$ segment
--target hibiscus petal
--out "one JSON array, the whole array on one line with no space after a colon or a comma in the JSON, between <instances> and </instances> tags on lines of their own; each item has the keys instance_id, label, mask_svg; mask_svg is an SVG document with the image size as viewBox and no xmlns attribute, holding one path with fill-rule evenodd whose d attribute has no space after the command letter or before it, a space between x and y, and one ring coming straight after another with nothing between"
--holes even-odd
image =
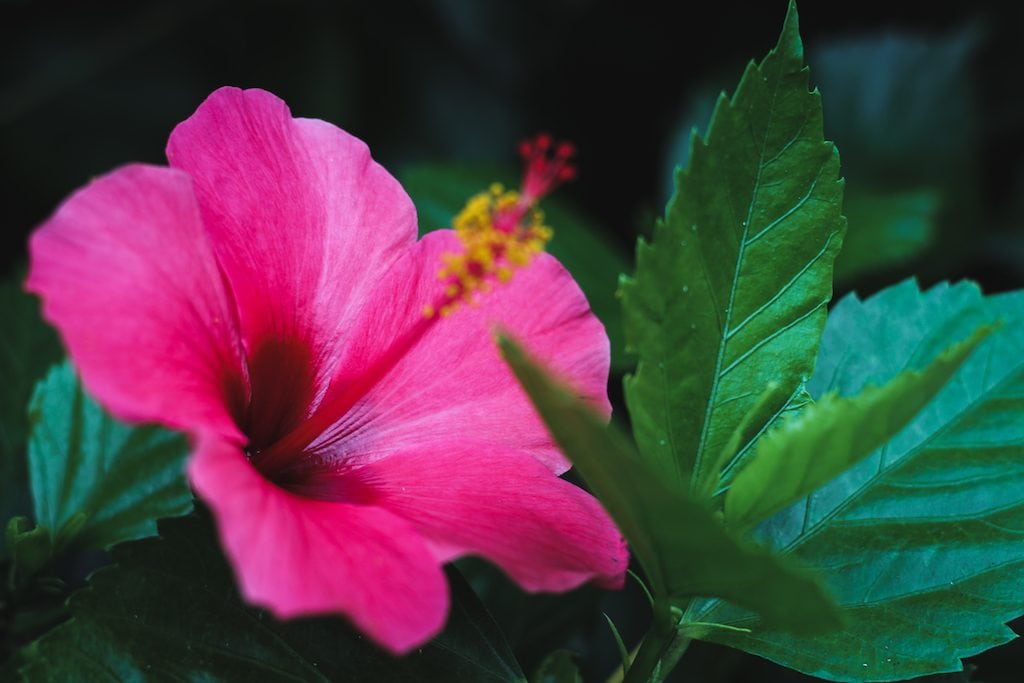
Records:
<instances>
[{"instance_id":1,"label":"hibiscus petal","mask_svg":"<svg viewBox=\"0 0 1024 683\"><path fill-rule=\"evenodd\" d=\"M460 248L451 230L427 234L410 257L396 265L375 292L376 298L366 309L376 313L364 317L345 342L345 354L332 388L342 392L362 382L369 386L313 447L338 459L368 462L424 444L471 436L477 440L527 451L559 474L570 466L550 437L529 400L499 354L492 332L496 327L509 331L605 416L610 415L607 386L610 359L608 338L571 275L550 255L542 254L510 281L481 296L479 306L463 306L447 317L424 319L423 306L436 300L443 287L437 277L442 253ZM380 355L395 352L394 362L377 376L366 379L366 372L378 372Z\"/></svg>"},{"instance_id":2,"label":"hibiscus petal","mask_svg":"<svg viewBox=\"0 0 1024 683\"><path fill-rule=\"evenodd\" d=\"M468 441L439 444L397 454L355 471L354 476L375 491L375 503L409 520L430 541L442 562L467 554L481 555L501 567L518 583L529 591L565 591L593 579L607 587L620 588L629 561L623 538L601 505L585 491L555 475L528 454Z\"/></svg>"},{"instance_id":3,"label":"hibiscus petal","mask_svg":"<svg viewBox=\"0 0 1024 683\"><path fill-rule=\"evenodd\" d=\"M358 628L394 653L403 653L431 639L444 625L449 603L447 583L438 563L424 540L405 519L377 506L305 499L282 490L261 477L238 448L214 438L201 439L199 449L189 463L189 476L196 490L214 512L223 545L234 567L244 598L267 609L280 618L339 612L348 616Z\"/></svg>"},{"instance_id":4,"label":"hibiscus petal","mask_svg":"<svg viewBox=\"0 0 1024 683\"><path fill-rule=\"evenodd\" d=\"M253 399L246 432L255 446L266 446L300 422L325 387L337 357L339 336L348 328L389 265L415 242L416 222L413 204L396 180L372 160L365 143L335 127L319 120L293 119L285 102L265 91L222 88L212 93L191 117L174 128L166 150L170 165L186 170L194 180L202 216L238 304L241 327L249 357Z\"/></svg>"},{"instance_id":5,"label":"hibiscus petal","mask_svg":"<svg viewBox=\"0 0 1024 683\"><path fill-rule=\"evenodd\" d=\"M234 308L202 227L189 178L178 170L130 164L95 180L71 196L31 238L28 289L43 298L43 315L59 329L71 356L92 393L110 410L125 420L155 421L178 429L204 427L235 439L240 438L228 412L245 400Z\"/></svg>"}]
</instances>

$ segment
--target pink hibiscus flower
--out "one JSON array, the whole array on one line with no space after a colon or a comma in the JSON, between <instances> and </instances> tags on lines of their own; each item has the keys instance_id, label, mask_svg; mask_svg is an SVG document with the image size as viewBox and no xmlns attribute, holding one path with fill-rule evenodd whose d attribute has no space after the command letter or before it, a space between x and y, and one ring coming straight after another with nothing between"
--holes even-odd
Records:
<instances>
[{"instance_id":1,"label":"pink hibiscus flower","mask_svg":"<svg viewBox=\"0 0 1024 683\"><path fill-rule=\"evenodd\" d=\"M452 285L438 278L443 256L464 248L450 229L432 233L417 242L415 209L398 182L373 160L363 142L321 120L293 118L283 101L264 91L226 88L214 92L169 138L167 168L133 163L99 178L69 197L31 239L29 289L42 297L45 316L58 328L87 388L111 411L125 420L156 422L188 433L194 443L187 470L192 486L211 509L244 597L281 617L340 612L381 645L399 654L424 642L441 630L450 600L441 564L468 553L494 561L527 591L563 591L589 580L619 587L628 560L622 539L602 508L584 491L556 477L568 466L499 356L490 331L496 323L509 330L607 415L608 341L579 288L554 258L542 253L508 282L448 315L424 315L424 309L450 301Z\"/></svg>"}]
</instances>

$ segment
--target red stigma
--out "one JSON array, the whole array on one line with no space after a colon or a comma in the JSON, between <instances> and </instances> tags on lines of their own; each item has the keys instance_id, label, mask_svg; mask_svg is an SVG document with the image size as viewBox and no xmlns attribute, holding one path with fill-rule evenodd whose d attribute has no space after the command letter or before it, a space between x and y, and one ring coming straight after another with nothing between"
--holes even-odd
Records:
<instances>
[{"instance_id":1,"label":"red stigma","mask_svg":"<svg viewBox=\"0 0 1024 683\"><path fill-rule=\"evenodd\" d=\"M533 204L562 184L576 177L576 166L570 161L575 154L575 148L571 143L563 141L555 143L550 135L543 132L531 140L523 141L518 147L525 164L524 177L522 185L522 197L529 204Z\"/></svg>"}]
</instances>

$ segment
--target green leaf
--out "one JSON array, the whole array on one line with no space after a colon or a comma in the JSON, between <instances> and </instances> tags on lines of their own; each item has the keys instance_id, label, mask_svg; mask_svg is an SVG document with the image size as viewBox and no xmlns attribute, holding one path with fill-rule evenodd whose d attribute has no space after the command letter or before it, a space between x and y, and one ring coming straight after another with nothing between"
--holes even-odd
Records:
<instances>
[{"instance_id":1,"label":"green leaf","mask_svg":"<svg viewBox=\"0 0 1024 683\"><path fill-rule=\"evenodd\" d=\"M834 629L841 625L840 615L816 578L797 565L730 534L708 509L686 491L673 491L633 450L616 431L605 426L595 414L568 391L561 387L514 342L502 336L499 340L502 353L557 442L619 526L649 578L656 601L666 597L680 603L693 596L721 596L752 608L780 627L804 632Z\"/></svg>"},{"instance_id":2,"label":"green leaf","mask_svg":"<svg viewBox=\"0 0 1024 683\"><path fill-rule=\"evenodd\" d=\"M766 404L775 400L780 391L780 386L772 381L762 392L757 401L734 428L725 446L712 467L722 473L718 478L712 477L696 493L706 499L712 499L730 479L734 471L744 462L737 458L741 448L752 441L764 430L765 426L758 423L758 418ZM804 407L813 402L805 390L801 390L798 394L789 398L787 406L776 418L776 422L780 422L792 415L798 414ZM711 505L717 509L718 503Z\"/></svg>"},{"instance_id":3,"label":"green leaf","mask_svg":"<svg viewBox=\"0 0 1024 683\"><path fill-rule=\"evenodd\" d=\"M824 572L829 586L846 610L848 628L836 634L800 638L758 625L754 615L718 601L704 601L688 613L689 619L752 628L751 634L714 631L706 639L738 647L807 673L836 680L898 680L932 673L960 671L961 659L1008 641L1015 636L1005 623L1024 612L1024 402L1024 291L985 297L973 283L942 284L923 292L909 280L864 301L850 295L833 309L823 336L817 371L808 388L818 397L830 391L852 396L868 386L884 384L907 370L925 367L955 340L964 338L981 325L1002 319L1004 324L976 349L939 394L899 433L857 465L759 527L758 536L781 551Z\"/></svg>"},{"instance_id":4,"label":"green leaf","mask_svg":"<svg viewBox=\"0 0 1024 683\"><path fill-rule=\"evenodd\" d=\"M530 679L530 683L584 683L576 662L576 655L568 650L556 650L547 656Z\"/></svg>"},{"instance_id":5,"label":"green leaf","mask_svg":"<svg viewBox=\"0 0 1024 683\"><path fill-rule=\"evenodd\" d=\"M451 573L452 607L447 629L432 642L402 659L383 653L339 618L309 618L282 622L242 602L209 522L194 516L160 522L161 537L115 547L116 566L101 569L90 578L88 587L72 596L69 605L73 618L21 653L27 664L21 669L26 681L82 680L267 681L318 681L365 680L369 681L524 682L524 678L495 625L460 576Z\"/></svg>"},{"instance_id":6,"label":"green leaf","mask_svg":"<svg viewBox=\"0 0 1024 683\"><path fill-rule=\"evenodd\" d=\"M871 191L849 183L846 187L844 209L849 225L842 249L835 263L836 280L849 280L876 270L898 266L921 254L930 243L934 232L936 216L940 207L940 195L933 187L902 191Z\"/></svg>"},{"instance_id":7,"label":"green leaf","mask_svg":"<svg viewBox=\"0 0 1024 683\"><path fill-rule=\"evenodd\" d=\"M119 542L151 535L156 532L155 519L182 514L191 508L191 494L184 477L183 466L188 447L182 436L151 426L130 427L115 421L84 393L70 364L66 361L53 369L37 387L30 406L32 426L29 447L29 463L36 521L53 532L55 552L69 548L107 548Z\"/></svg>"},{"instance_id":8,"label":"green leaf","mask_svg":"<svg viewBox=\"0 0 1024 683\"><path fill-rule=\"evenodd\" d=\"M631 662L631 657L619 631L614 622L606 613L602 613L612 635L618 650L623 671L628 670Z\"/></svg>"},{"instance_id":9,"label":"green leaf","mask_svg":"<svg viewBox=\"0 0 1024 683\"><path fill-rule=\"evenodd\" d=\"M50 532L44 527L34 525L27 518L19 516L10 519L5 529L6 545L10 549L11 559L6 584L11 593L18 591L40 570L50 561L52 550Z\"/></svg>"},{"instance_id":10,"label":"green leaf","mask_svg":"<svg viewBox=\"0 0 1024 683\"><path fill-rule=\"evenodd\" d=\"M594 313L604 324L611 343L613 372L631 369L633 362L624 352L621 309L615 295L615 279L628 268L628 259L624 249L610 240L595 224L557 196L542 201L542 207L555 234L548 250L568 269L585 293ZM451 226L453 218L473 195L485 190L494 182L501 182L512 188L518 184L514 174L503 168L430 165L409 166L400 175L403 185L414 201L418 212L421 234L431 230Z\"/></svg>"},{"instance_id":11,"label":"green leaf","mask_svg":"<svg viewBox=\"0 0 1024 683\"><path fill-rule=\"evenodd\" d=\"M0 652L0 681L17 680L13 654L17 649L33 640L67 618L64 602L67 595L66 584L51 573L52 541L49 529L33 524L27 517L17 516L8 521L4 532L10 556L9 560L0 565Z\"/></svg>"},{"instance_id":12,"label":"green leaf","mask_svg":"<svg viewBox=\"0 0 1024 683\"><path fill-rule=\"evenodd\" d=\"M43 376L48 368L60 358L61 350L55 333L40 319L37 300L22 291L19 278L0 283L0 318L4 321L0 328L0 429L0 522L14 514L27 512L29 503L26 476L26 448L28 429L27 405L35 382ZM4 537L0 534L0 554L4 549Z\"/></svg>"},{"instance_id":13,"label":"green leaf","mask_svg":"<svg viewBox=\"0 0 1024 683\"><path fill-rule=\"evenodd\" d=\"M883 386L870 385L855 396L844 398L831 391L793 418L784 421L758 442L755 454L734 479L725 497L724 510L727 526L742 531L816 490L873 452L903 429L918 412L936 396L970 354L993 330L984 325L967 339L948 348L923 370L905 370Z\"/></svg>"},{"instance_id":14,"label":"green leaf","mask_svg":"<svg viewBox=\"0 0 1024 683\"><path fill-rule=\"evenodd\" d=\"M483 603L503 633L506 641L524 670L535 670L557 645L574 642L592 637L595 623L600 617L602 605L608 597L608 592L591 584L587 584L566 593L526 593L497 567L479 558L467 557L456 561L455 566Z\"/></svg>"},{"instance_id":15,"label":"green leaf","mask_svg":"<svg viewBox=\"0 0 1024 683\"><path fill-rule=\"evenodd\" d=\"M779 43L760 64L749 64L733 98L719 98L705 140L693 134L689 167L676 173L676 191L650 242L638 241L636 275L621 282L628 348L639 354L637 373L626 380L626 398L640 451L675 488L703 489L718 476L713 467L734 430L772 382L781 386L777 397L762 407L754 422L766 426L800 395L804 381L810 376L831 293L833 259L840 246L844 227L838 153L833 145L823 140L820 96L809 90L795 7L792 3Z\"/></svg>"}]
</instances>

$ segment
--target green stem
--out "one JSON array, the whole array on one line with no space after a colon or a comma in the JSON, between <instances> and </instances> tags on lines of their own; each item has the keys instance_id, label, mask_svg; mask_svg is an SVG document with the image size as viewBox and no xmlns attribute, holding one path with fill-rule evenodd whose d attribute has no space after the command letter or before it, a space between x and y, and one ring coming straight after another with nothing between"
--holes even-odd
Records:
<instances>
[{"instance_id":1,"label":"green stem","mask_svg":"<svg viewBox=\"0 0 1024 683\"><path fill-rule=\"evenodd\" d=\"M647 683L656 679L660 674L659 669L662 655L672 635L672 630L664 631L656 621L645 636L637 653L624 678L623 683Z\"/></svg>"},{"instance_id":2,"label":"green stem","mask_svg":"<svg viewBox=\"0 0 1024 683\"><path fill-rule=\"evenodd\" d=\"M676 620L668 606L656 605L653 622L624 678L623 683L661 683L676 666L688 647L691 639L678 632Z\"/></svg>"},{"instance_id":3,"label":"green stem","mask_svg":"<svg viewBox=\"0 0 1024 683\"><path fill-rule=\"evenodd\" d=\"M683 635L676 630L673 638L669 643L661 660L660 670L662 679L668 676L675 668L680 660L687 650L692 639Z\"/></svg>"}]
</instances>

